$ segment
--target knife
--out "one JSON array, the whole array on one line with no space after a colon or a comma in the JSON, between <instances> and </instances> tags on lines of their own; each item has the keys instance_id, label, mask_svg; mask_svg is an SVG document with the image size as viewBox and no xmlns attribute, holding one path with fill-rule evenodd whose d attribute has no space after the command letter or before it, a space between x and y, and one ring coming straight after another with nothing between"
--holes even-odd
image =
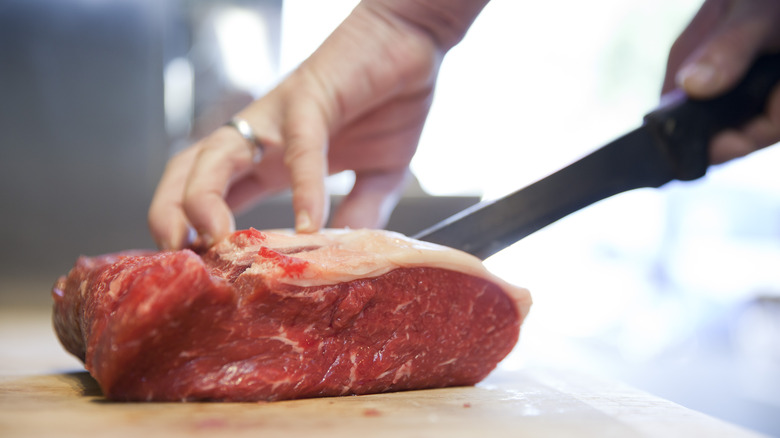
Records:
<instances>
[{"instance_id":1,"label":"knife","mask_svg":"<svg viewBox=\"0 0 780 438\"><path fill-rule=\"evenodd\" d=\"M628 190L650 187L657 188L673 180L690 181L705 175L709 163L708 146L711 138L724 129L739 126L763 112L768 96L780 78L780 53L759 57L737 87L720 96L706 101L689 98L679 91L660 107L646 115L641 126L566 167L530 185L502 198L474 205L413 236L416 239L444 245L470 253L483 260L528 235L574 212L598 201Z\"/></svg>"}]
</instances>

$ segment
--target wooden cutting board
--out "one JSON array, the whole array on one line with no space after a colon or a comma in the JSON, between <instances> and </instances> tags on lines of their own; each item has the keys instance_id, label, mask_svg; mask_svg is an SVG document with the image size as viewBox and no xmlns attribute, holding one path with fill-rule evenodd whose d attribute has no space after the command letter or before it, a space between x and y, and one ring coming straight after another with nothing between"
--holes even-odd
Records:
<instances>
[{"instance_id":1,"label":"wooden cutting board","mask_svg":"<svg viewBox=\"0 0 780 438\"><path fill-rule=\"evenodd\" d=\"M263 403L115 403L104 400L95 381L85 372L78 369L56 344L46 315L0 311L0 437L85 437L97 435L139 438L168 437L276 437L295 438L360 436L373 437L581 437L755 437L759 435L626 386L570 371L545 368L529 368L518 371L497 371L478 386L415 391L399 393ZM74 371L54 372L44 370L61 367L63 363Z\"/></svg>"}]
</instances>

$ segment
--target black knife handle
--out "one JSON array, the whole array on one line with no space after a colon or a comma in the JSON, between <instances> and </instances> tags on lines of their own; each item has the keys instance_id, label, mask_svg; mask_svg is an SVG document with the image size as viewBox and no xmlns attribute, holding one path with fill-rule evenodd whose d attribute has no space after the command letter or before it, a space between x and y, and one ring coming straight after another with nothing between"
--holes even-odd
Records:
<instances>
[{"instance_id":1,"label":"black knife handle","mask_svg":"<svg viewBox=\"0 0 780 438\"><path fill-rule=\"evenodd\" d=\"M693 180L704 175L709 164L708 146L713 136L724 129L738 127L764 112L770 92L780 79L780 53L759 57L738 85L727 92L712 99L701 100L688 97L680 93L663 106L645 116L645 122L665 146L676 169L676 178L680 180Z\"/></svg>"}]
</instances>

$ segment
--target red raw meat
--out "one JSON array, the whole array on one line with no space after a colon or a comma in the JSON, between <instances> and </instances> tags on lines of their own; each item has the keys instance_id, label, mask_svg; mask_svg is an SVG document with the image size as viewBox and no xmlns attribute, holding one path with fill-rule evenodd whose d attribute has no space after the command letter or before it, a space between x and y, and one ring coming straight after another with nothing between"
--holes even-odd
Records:
<instances>
[{"instance_id":1,"label":"red raw meat","mask_svg":"<svg viewBox=\"0 0 780 438\"><path fill-rule=\"evenodd\" d=\"M113 400L186 401L194 400L255 401L371 393L472 384L484 378L513 348L530 305L529 293L491 276L477 259L461 252L421 242L391 232L329 230L320 234L298 235L250 230L236 232L201 256L189 250L170 252L138 251L80 258L68 275L60 278L53 288L55 329L65 349L80 358L100 385L106 397Z\"/></svg>"}]
</instances>

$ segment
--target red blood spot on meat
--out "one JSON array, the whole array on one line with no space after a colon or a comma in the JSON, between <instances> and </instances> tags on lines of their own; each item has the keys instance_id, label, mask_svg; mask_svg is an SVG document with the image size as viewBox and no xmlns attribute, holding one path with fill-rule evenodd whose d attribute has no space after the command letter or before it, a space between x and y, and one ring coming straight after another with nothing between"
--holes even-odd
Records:
<instances>
[{"instance_id":1,"label":"red blood spot on meat","mask_svg":"<svg viewBox=\"0 0 780 438\"><path fill-rule=\"evenodd\" d=\"M266 247L261 247L257 254L262 258L268 261L270 261L277 266L282 269L287 277L299 277L304 271L308 265L307 261L285 255Z\"/></svg>"},{"instance_id":2,"label":"red blood spot on meat","mask_svg":"<svg viewBox=\"0 0 780 438\"><path fill-rule=\"evenodd\" d=\"M248 229L235 232L231 237L234 243L238 244L247 245L251 245L260 243L266 240L267 236L262 232L254 228L250 228Z\"/></svg>"}]
</instances>

